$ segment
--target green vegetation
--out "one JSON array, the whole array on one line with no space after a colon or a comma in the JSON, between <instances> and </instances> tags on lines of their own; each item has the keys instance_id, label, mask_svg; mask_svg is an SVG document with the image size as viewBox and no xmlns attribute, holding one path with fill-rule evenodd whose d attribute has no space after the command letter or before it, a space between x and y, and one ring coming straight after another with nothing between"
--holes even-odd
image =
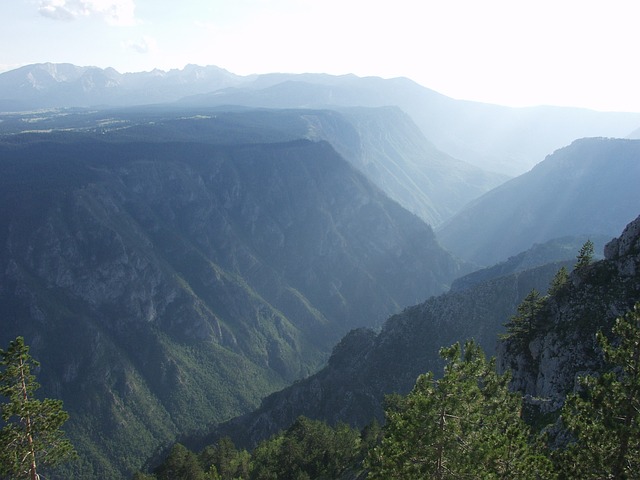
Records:
<instances>
[{"instance_id":1,"label":"green vegetation","mask_svg":"<svg viewBox=\"0 0 640 480\"><path fill-rule=\"evenodd\" d=\"M521 343L527 343L535 331L536 323L538 321L540 313L544 307L545 301L545 297L541 297L537 290L533 289L529 293L517 308L517 313L511 317L505 325L507 331L503 338L508 339L515 340Z\"/></svg>"},{"instance_id":2,"label":"green vegetation","mask_svg":"<svg viewBox=\"0 0 640 480\"><path fill-rule=\"evenodd\" d=\"M402 306L441 290L459 271L459 262L438 247L431 228L392 202L325 144L276 136L291 143L236 145L237 137L218 132L232 144L197 143L164 141L183 137L192 126L213 125L209 122L178 122L187 132L163 136L174 128L168 122L146 133L128 129L112 136L75 133L68 140L64 133L0 141L0 225L0 254L13 268L0 272L0 316L7 319L0 330L2 344L20 335L40 338L38 357L46 366L43 394L62 399L72 417L65 428L82 459L55 472L63 478L120 479L141 466L146 459L181 435L194 434L256 408L263 397L319 369L340 337L354 326L378 324ZM238 123L255 122L256 132L268 123L287 130L283 123L258 114L238 117ZM243 127L230 120L224 133Z\"/></svg>"},{"instance_id":3,"label":"green vegetation","mask_svg":"<svg viewBox=\"0 0 640 480\"><path fill-rule=\"evenodd\" d=\"M535 446L529 443L529 429L520 416L522 398L508 389L509 375L496 374L495 360L487 360L479 346L472 342L467 342L462 350L459 344L441 350L441 356L448 361L443 377L436 381L432 373L420 376L412 392L403 398L399 398L387 408L384 437L380 445L373 450L369 456L370 478L375 479L401 478L406 479L513 478L550 478L550 461L537 452Z\"/></svg>"},{"instance_id":4,"label":"green vegetation","mask_svg":"<svg viewBox=\"0 0 640 480\"><path fill-rule=\"evenodd\" d=\"M549 297L561 298L565 293L568 285L569 275L566 267L562 266L556 273L550 283L547 294L542 296L534 287L518 306L516 314L511 316L504 326L506 327L506 333L499 335L502 340L507 340L520 346L526 345L534 336L543 322L545 317L545 307ZM593 253L593 244L589 239L582 247L578 256L578 264L582 265L581 269L590 264Z\"/></svg>"},{"instance_id":5,"label":"green vegetation","mask_svg":"<svg viewBox=\"0 0 640 480\"><path fill-rule=\"evenodd\" d=\"M561 295L565 288L569 277L569 274L566 267L562 266L558 271L554 277L549 287L548 294L553 296L557 296Z\"/></svg>"},{"instance_id":6,"label":"green vegetation","mask_svg":"<svg viewBox=\"0 0 640 480\"><path fill-rule=\"evenodd\" d=\"M375 325L393 311L442 288L461 267L432 243L433 232L381 196L326 144L296 141L300 132L284 135L293 126L307 132L307 121L284 128L261 114L227 122L219 132L210 126L221 120L164 123L158 131L150 126L107 135L67 138L61 133L32 142L21 136L0 149L3 167L1 196L4 200L0 236L9 268L3 273L0 312L21 312L26 321L3 324L2 343L19 335L41 338L37 356L47 365L42 390L63 399L72 416L65 429L83 458L62 467L62 478L122 478L183 435L205 433L210 426L254 409L265 395L316 370L344 330L368 321ZM435 353L440 346L472 336L479 342L491 337L534 283L522 274L509 291L500 281L479 287L474 296L461 296L456 303L437 298L389 321L380 353L369 355L375 334L363 336L341 355L349 369L341 378L335 418L361 425L380 409L383 392L408 390L419 373L440 368ZM482 466L497 476L515 471L519 457L500 456L508 440L509 451L539 452L519 418L518 398L502 395L506 381L466 350L443 350L449 364L441 381L431 373L420 379L414 390L439 393L427 403L452 427L463 450L446 449L453 459L474 459L472 468L460 462L459 472ZM330 427L302 419L249 454L223 441L200 455L175 445L165 467L153 473L159 477L248 478L334 478L357 470L377 435ZM582 309L563 326L567 331L579 322L600 322L602 309L614 310L596 292L596 286L611 284L619 271L613 266L590 265L594 246L587 241L578 257L577 273L591 289L575 296L566 271L560 270L549 288L550 296L562 292ZM554 304L533 290L510 322L507 334L532 351L547 353L544 344L535 343ZM246 122L255 123L256 133L272 123L274 140L292 142L264 145L261 138L241 137L251 146L235 144ZM388 416L416 415L411 402L420 405L418 394L389 401ZM287 402L288 415L266 419L271 429L286 428L300 412ZM388 421L378 453L391 441L394 425ZM445 445L445 430L433 432L435 445ZM310 389L302 404L325 397ZM431 322L437 311L446 311L446 321ZM401 441L411 433L400 424L397 435ZM446 475L447 458L441 457L440 477ZM211 130L211 137L194 143L203 131ZM571 432L582 443L582 429ZM307 409L322 416L331 410ZM592 329L576 342L588 337L592 348ZM382 465L371 460L372 473ZM338 355L330 367L339 370Z\"/></svg>"},{"instance_id":7,"label":"green vegetation","mask_svg":"<svg viewBox=\"0 0 640 480\"><path fill-rule=\"evenodd\" d=\"M133 478L139 480L147 479L170 480L178 479L193 480L275 480L284 478L297 479L338 479L356 469L360 469L366 451L378 437L379 428L374 423L361 434L347 425L341 424L333 428L320 421L311 420L305 417L299 417L290 428L260 443L251 454L245 450L238 450L229 438L222 438L216 444L206 447L198 456L178 443L173 446L163 463L151 474L136 472Z\"/></svg>"},{"instance_id":8,"label":"green vegetation","mask_svg":"<svg viewBox=\"0 0 640 480\"><path fill-rule=\"evenodd\" d=\"M582 390L569 395L562 412L562 420L575 439L565 450L558 453L559 464L568 478L596 479L603 478L620 479L635 478L640 470L640 303L636 303L633 311L618 319L613 329L614 339L610 341L601 332L597 336L598 342L610 367L608 371L599 375L589 375L579 379Z\"/></svg>"},{"instance_id":9,"label":"green vegetation","mask_svg":"<svg viewBox=\"0 0 640 480\"><path fill-rule=\"evenodd\" d=\"M594 245L591 240L587 240L583 245L580 250L577 257L577 261L575 265L575 270L579 272L592 263L594 254Z\"/></svg>"},{"instance_id":10,"label":"green vegetation","mask_svg":"<svg viewBox=\"0 0 640 480\"><path fill-rule=\"evenodd\" d=\"M345 425L339 425L333 429L321 422L301 417L286 431L259 445L253 453L253 461L251 478L257 480L268 480L282 478L336 479L353 464L359 453L360 437L358 432Z\"/></svg>"},{"instance_id":11,"label":"green vegetation","mask_svg":"<svg viewBox=\"0 0 640 480\"><path fill-rule=\"evenodd\" d=\"M374 422L360 433L345 425L330 427L322 422L300 417L290 428L260 443L251 453L237 449L227 437L196 455L177 443L153 474L135 473L136 480L174 478L204 480L335 479L425 479L510 479L633 478L640 466L640 309L640 302L633 311L617 320L610 340L603 333L598 334L598 342L608 363L607 371L581 379L582 390L568 396L560 420L553 428L559 432L552 447L547 445L546 425L529 426L522 418L523 400L521 393L509 391L510 373L497 374L495 359L487 359L479 346L472 341L441 349L441 356L446 362L443 376L439 380L430 372L419 377L412 391L407 396L393 395L387 397L386 423L382 429Z\"/></svg>"},{"instance_id":12,"label":"green vegetation","mask_svg":"<svg viewBox=\"0 0 640 480\"><path fill-rule=\"evenodd\" d=\"M63 410L61 401L51 399L39 400L34 397L34 392L39 386L30 370L39 365L29 354L29 348L22 337L17 337L9 346L6 351L0 349L0 394L8 400L0 405L1 417L4 425L0 432L0 475L8 475L14 479L27 478L33 480L40 478L38 471L42 466L52 466L70 459L74 456L74 450L61 428L68 418L68 414Z\"/></svg>"}]
</instances>

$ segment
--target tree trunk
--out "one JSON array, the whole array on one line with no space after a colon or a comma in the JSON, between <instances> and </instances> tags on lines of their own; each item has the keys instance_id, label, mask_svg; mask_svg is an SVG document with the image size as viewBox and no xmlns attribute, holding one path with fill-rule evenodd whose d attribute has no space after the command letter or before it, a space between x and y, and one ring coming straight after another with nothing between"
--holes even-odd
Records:
<instances>
[{"instance_id":1,"label":"tree trunk","mask_svg":"<svg viewBox=\"0 0 640 480\"><path fill-rule=\"evenodd\" d=\"M26 417L23 420L25 424L25 431L29 447L30 465L29 469L30 479L35 480L39 479L36 469L36 465L35 448L32 435L31 418L27 409ZM19 363L22 392L25 406L28 400L24 371L24 364L21 358Z\"/></svg>"}]
</instances>

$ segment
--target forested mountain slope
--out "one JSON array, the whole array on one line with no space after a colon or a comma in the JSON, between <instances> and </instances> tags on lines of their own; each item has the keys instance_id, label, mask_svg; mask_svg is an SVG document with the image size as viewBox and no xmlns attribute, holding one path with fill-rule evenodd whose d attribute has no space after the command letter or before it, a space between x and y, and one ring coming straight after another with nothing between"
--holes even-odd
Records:
<instances>
[{"instance_id":1,"label":"forested mountain slope","mask_svg":"<svg viewBox=\"0 0 640 480\"><path fill-rule=\"evenodd\" d=\"M437 149L425 136L409 116L397 107L382 107L378 108L350 108L338 110L355 128L358 134L358 143L352 154L344 152L345 157L392 198L427 222L435 228L450 218L467 204L507 180L507 176L495 174L454 158ZM328 136L327 140L339 148L340 144Z\"/></svg>"},{"instance_id":2,"label":"forested mountain slope","mask_svg":"<svg viewBox=\"0 0 640 480\"><path fill-rule=\"evenodd\" d=\"M506 260L492 266L480 269L456 279L451 286L450 291L458 291L466 289L472 286L494 278L531 269L551 263L571 261L575 260L576 254L588 241L594 245L594 259L603 259L602 253L605 245L612 239L608 236L598 235L583 235L581 236L572 236L553 239L541 244L534 244L530 249L510 257Z\"/></svg>"},{"instance_id":3,"label":"forested mountain slope","mask_svg":"<svg viewBox=\"0 0 640 480\"><path fill-rule=\"evenodd\" d=\"M446 248L462 258L484 265L491 265L530 247L535 243L543 243L551 239L575 235L602 235L613 238L635 217L640 208L640 140L591 138L578 140L550 155L529 172L502 185L474 201L438 230L438 238Z\"/></svg>"},{"instance_id":4,"label":"forested mountain slope","mask_svg":"<svg viewBox=\"0 0 640 480\"><path fill-rule=\"evenodd\" d=\"M252 478L256 472L315 472L320 464L335 470L330 478L429 478L442 474L442 465L455 465L459 476L501 476L520 478L632 478L638 466L638 359L640 275L640 216L605 247L604 260L594 261L593 244L588 241L581 247L571 274L563 267L554 276L546 294L531 290L505 325L506 331L500 338L500 361L506 373L497 383L494 360L484 364L489 370L478 369L477 361L487 362L476 342L466 342L463 355L458 338L453 347L441 349L447 361L443 378L433 376L443 365L434 365L426 375L420 375L408 396L392 395L385 406L386 421L381 438L378 423L370 423L359 433L339 424L332 431L324 422L350 421L357 426L367 422L363 411L376 409L379 385L404 382L403 373L412 371L411 363L395 368L407 350L412 360L421 362L430 339L422 334L421 317L437 299L432 300L392 318L380 334L364 329L353 331L335 348L328 367L313 377L267 398L258 411L222 425L205 443L230 434L244 446L258 444L251 454L236 450L228 438L219 439L190 460L202 469L213 463L222 469L220 451L228 458L245 458L246 466L238 478ZM175 446L156 474L181 465ZM462 292L440 296L439 315L452 311L450 299ZM336 453L343 444L346 456ZM518 268L515 262L501 268ZM320 417L319 423L304 417ZM439 322L436 336L444 330ZM482 282L464 291L476 290ZM386 352L382 362L378 352Z\"/></svg>"},{"instance_id":5,"label":"forested mountain slope","mask_svg":"<svg viewBox=\"0 0 640 480\"><path fill-rule=\"evenodd\" d=\"M425 137L409 116L396 107L364 108L343 108L338 111L301 109L273 110L225 106L216 108L194 107L186 109L168 105L158 105L139 108L90 110L78 109L61 112L30 112L0 115L0 133L10 134L30 132L32 136L43 132L72 130L94 135L97 139L117 142L130 141L182 141L221 144L280 142L303 138L328 141L340 154L390 197L431 225L439 225L472 200L505 181L506 177L490 173L455 159L436 149Z\"/></svg>"},{"instance_id":6,"label":"forested mountain slope","mask_svg":"<svg viewBox=\"0 0 640 480\"><path fill-rule=\"evenodd\" d=\"M45 395L62 399L70 413L69 434L82 456L68 476L79 478L118 478L135 468L157 448L180 433L200 429L208 423L222 421L252 409L264 395L316 370L337 340L352 327L379 324L389 315L441 291L460 273L460 264L438 246L430 227L392 201L334 151L328 143L302 140L279 143L217 146L210 143L141 141L125 137L102 142L92 134L55 132L5 137L0 149L0 285L1 345L21 334L43 366L39 376ZM152 127L147 124L145 135L151 139Z\"/></svg>"},{"instance_id":7,"label":"forested mountain slope","mask_svg":"<svg viewBox=\"0 0 640 480\"><path fill-rule=\"evenodd\" d=\"M418 375L428 371L441 372L442 360L439 355L440 348L458 341L473 338L490 354L495 351L498 333L503 332L503 325L532 287L544 292L558 269L568 263L554 263L533 269L484 281L462 291L447 293L430 299L389 318L379 333L369 329L357 329L345 336L335 347L326 367L316 374L266 398L258 410L219 426L209 437L182 439L195 448L212 443L214 439L228 435L240 446L250 446L291 425L299 415L322 420L332 424L342 421L361 428L376 418L382 422L384 396L393 393L406 394L413 386Z\"/></svg>"},{"instance_id":8,"label":"forested mountain slope","mask_svg":"<svg viewBox=\"0 0 640 480\"><path fill-rule=\"evenodd\" d=\"M361 428L375 417L381 418L383 396L390 393L408 393L418 375L427 371L440 372L443 368L438 353L441 347L472 338L489 354L498 353L501 369L513 371L512 387L525 393L528 419L554 412L563 404L566 394L574 389L577 376L602 370L603 360L596 350L595 332L610 332L614 319L627 313L640 298L640 216L626 227L622 235L606 244L603 260L594 261L589 251L578 256L575 268L566 279L558 274L560 265L571 271L571 263L554 264L480 282L467 282L467 288L435 297L390 318L380 333L365 329L353 330L335 347L327 367L311 377L266 398L258 410L221 425L208 438L191 440L193 448L227 435L240 445L251 446L292 424L299 414L331 423L346 422ZM504 340L498 340L498 334L506 332L504 326L519 310L519 316L528 311L515 308L536 288L541 307L532 318L528 332L525 327L530 319L525 318L521 332L515 335L511 329ZM535 420L538 427L553 418L542 416Z\"/></svg>"}]
</instances>

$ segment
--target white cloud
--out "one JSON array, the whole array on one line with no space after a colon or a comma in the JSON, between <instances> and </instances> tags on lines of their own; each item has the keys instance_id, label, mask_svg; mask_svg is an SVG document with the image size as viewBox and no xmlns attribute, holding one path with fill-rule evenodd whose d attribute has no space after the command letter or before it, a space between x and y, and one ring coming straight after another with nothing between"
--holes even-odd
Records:
<instances>
[{"instance_id":1,"label":"white cloud","mask_svg":"<svg viewBox=\"0 0 640 480\"><path fill-rule=\"evenodd\" d=\"M76 16L71 10L66 7L64 0L43 0L39 8L39 13L44 16L56 20L73 20Z\"/></svg>"},{"instance_id":2,"label":"white cloud","mask_svg":"<svg viewBox=\"0 0 640 480\"><path fill-rule=\"evenodd\" d=\"M122 46L127 49L143 54L153 53L157 51L157 43L155 39L148 36L144 36L136 41L131 40L126 42L123 42Z\"/></svg>"},{"instance_id":3,"label":"white cloud","mask_svg":"<svg viewBox=\"0 0 640 480\"><path fill-rule=\"evenodd\" d=\"M96 16L102 17L109 25L122 26L135 25L135 5L134 0L41 0L39 9L39 13L45 17L57 20L73 20L81 17Z\"/></svg>"}]
</instances>

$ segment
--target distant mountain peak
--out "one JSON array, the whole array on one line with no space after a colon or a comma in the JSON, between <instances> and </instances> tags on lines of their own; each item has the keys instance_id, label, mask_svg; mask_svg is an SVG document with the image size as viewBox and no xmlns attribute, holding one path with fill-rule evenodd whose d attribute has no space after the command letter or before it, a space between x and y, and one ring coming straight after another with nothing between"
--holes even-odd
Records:
<instances>
[{"instance_id":1,"label":"distant mountain peak","mask_svg":"<svg viewBox=\"0 0 640 480\"><path fill-rule=\"evenodd\" d=\"M395 104L409 114L425 135L439 150L482 169L511 177L528 170L550 152L580 137L599 136L625 137L640 126L640 113L606 113L580 109L556 107L514 108L452 99L403 77L389 79L317 73L292 74L272 73L243 76L234 74L220 67L189 64L179 69L119 74L115 70L47 63L27 66L0 74L0 111L20 111L57 107L131 106L173 102L191 97L192 104L213 106L232 105L250 107L287 108L377 107ZM77 82L87 69L100 71L119 84L95 82L90 88L84 88ZM25 78L28 73L33 74L30 80Z\"/></svg>"}]
</instances>

